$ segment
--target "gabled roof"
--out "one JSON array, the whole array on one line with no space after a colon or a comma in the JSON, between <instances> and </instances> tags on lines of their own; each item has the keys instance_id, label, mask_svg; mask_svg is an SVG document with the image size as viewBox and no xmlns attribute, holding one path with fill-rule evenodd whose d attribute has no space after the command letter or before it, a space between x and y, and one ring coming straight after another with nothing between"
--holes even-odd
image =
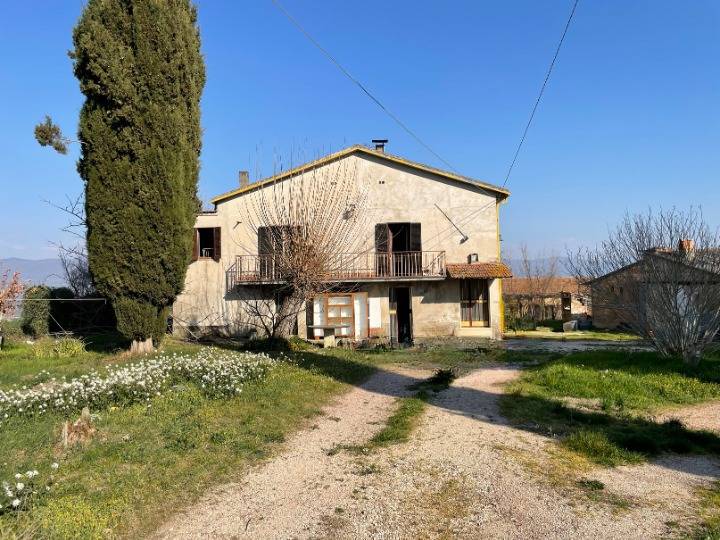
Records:
<instances>
[{"instance_id":1,"label":"gabled roof","mask_svg":"<svg viewBox=\"0 0 720 540\"><path fill-rule=\"evenodd\" d=\"M653 249L647 251L641 259L606 274L584 282L583 285L592 285L596 283L601 282L618 274L635 268L638 275L642 275L642 263L652 257L659 258L674 264L680 265L695 271L699 271L716 276L720 276L718 269L720 267L720 263L717 258L712 264L707 264L709 260L693 261L687 259L676 251L664 249ZM715 256L720 257L720 252Z\"/></svg>"},{"instance_id":2,"label":"gabled roof","mask_svg":"<svg viewBox=\"0 0 720 540\"><path fill-rule=\"evenodd\" d=\"M383 160L408 167L419 171L436 175L466 185L491 192L501 199L507 198L511 192L507 189L451 172L426 165L386 153L368 148L362 145L354 145L344 149L278 174L217 196L212 199L210 203L217 204L272 183L292 177L353 154L367 155Z\"/></svg>"}]
</instances>

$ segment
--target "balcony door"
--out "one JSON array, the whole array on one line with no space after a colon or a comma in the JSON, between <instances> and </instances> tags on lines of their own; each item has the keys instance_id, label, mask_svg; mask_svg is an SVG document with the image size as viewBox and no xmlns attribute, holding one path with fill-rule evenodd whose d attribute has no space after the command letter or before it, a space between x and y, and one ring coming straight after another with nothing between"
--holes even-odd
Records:
<instances>
[{"instance_id":1,"label":"balcony door","mask_svg":"<svg viewBox=\"0 0 720 540\"><path fill-rule=\"evenodd\" d=\"M375 231L376 270L378 275L383 276L408 277L418 275L422 266L421 223L400 222L398 223L386 223L376 224Z\"/></svg>"}]
</instances>

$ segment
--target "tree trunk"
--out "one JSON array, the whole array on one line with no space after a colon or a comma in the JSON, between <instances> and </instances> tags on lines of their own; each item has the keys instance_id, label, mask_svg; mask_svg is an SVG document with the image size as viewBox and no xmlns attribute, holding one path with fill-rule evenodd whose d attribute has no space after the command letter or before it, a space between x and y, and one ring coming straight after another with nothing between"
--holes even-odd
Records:
<instances>
[{"instance_id":1,"label":"tree trunk","mask_svg":"<svg viewBox=\"0 0 720 540\"><path fill-rule=\"evenodd\" d=\"M130 347L130 354L145 354L150 353L154 351L153 341L152 338L148 338L144 340L133 340Z\"/></svg>"}]
</instances>

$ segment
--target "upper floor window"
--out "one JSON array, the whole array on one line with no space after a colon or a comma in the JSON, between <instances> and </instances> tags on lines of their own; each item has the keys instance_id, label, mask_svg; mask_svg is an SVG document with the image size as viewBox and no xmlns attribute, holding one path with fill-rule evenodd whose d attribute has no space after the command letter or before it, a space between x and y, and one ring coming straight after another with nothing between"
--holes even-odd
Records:
<instances>
[{"instance_id":1,"label":"upper floor window","mask_svg":"<svg viewBox=\"0 0 720 540\"><path fill-rule=\"evenodd\" d=\"M261 226L257 228L258 240L258 255L269 255L285 253L291 241L298 242L302 241L302 235L299 234L302 230L299 226L281 225L274 225L270 226Z\"/></svg>"},{"instance_id":2,"label":"upper floor window","mask_svg":"<svg viewBox=\"0 0 720 540\"><path fill-rule=\"evenodd\" d=\"M220 261L221 251L221 235L219 226L211 228L195 228L195 234L193 256L193 261L200 259L212 259L216 261Z\"/></svg>"}]
</instances>

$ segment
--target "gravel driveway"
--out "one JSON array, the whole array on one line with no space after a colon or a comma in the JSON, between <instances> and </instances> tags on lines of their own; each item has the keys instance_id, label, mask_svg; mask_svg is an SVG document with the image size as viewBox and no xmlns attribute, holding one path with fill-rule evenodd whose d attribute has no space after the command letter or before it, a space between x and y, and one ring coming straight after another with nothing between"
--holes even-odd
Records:
<instances>
[{"instance_id":1,"label":"gravel driveway","mask_svg":"<svg viewBox=\"0 0 720 540\"><path fill-rule=\"evenodd\" d=\"M550 458L555 444L547 437L510 427L498 413L497 401L502 385L518 375L517 369L499 366L474 371L434 398L410 442L363 455L330 451L338 445L366 442L394 410L396 398L408 394L407 386L429 375L419 370L381 370L360 387L354 388L325 410L315 424L293 436L282 454L250 471L242 482L215 489L195 505L172 519L156 532L158 538L447 538L646 538L667 536L692 522L697 488L720 476L719 463L702 457L670 458L652 464L584 472L606 484L601 496L592 496L577 486L571 472L563 478L548 473L558 464Z\"/></svg>"}]
</instances>

